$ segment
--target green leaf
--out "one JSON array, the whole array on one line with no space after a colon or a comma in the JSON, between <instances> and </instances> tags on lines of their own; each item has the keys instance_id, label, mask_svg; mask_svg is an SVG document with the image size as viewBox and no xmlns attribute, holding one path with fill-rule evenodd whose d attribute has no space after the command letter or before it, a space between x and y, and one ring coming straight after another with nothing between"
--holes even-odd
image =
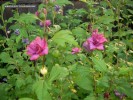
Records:
<instances>
[{"instance_id":1,"label":"green leaf","mask_svg":"<svg viewBox=\"0 0 133 100\"><path fill-rule=\"evenodd\" d=\"M20 28L19 31L20 29L20 34L24 37L28 37L28 36L27 32L25 28Z\"/></svg>"},{"instance_id":2,"label":"green leaf","mask_svg":"<svg viewBox=\"0 0 133 100\"><path fill-rule=\"evenodd\" d=\"M73 79L76 84L81 88L83 88L83 89L92 91L93 90L92 83L92 79L88 76L90 75L89 70L88 68L81 66L83 67L78 68L77 66L77 71L76 69L74 73L73 71Z\"/></svg>"},{"instance_id":3,"label":"green leaf","mask_svg":"<svg viewBox=\"0 0 133 100\"><path fill-rule=\"evenodd\" d=\"M86 90L90 90L91 92L92 89L91 80L88 80L90 79L82 75L80 76L81 75L77 76L74 80L77 85L82 88Z\"/></svg>"},{"instance_id":4,"label":"green leaf","mask_svg":"<svg viewBox=\"0 0 133 100\"><path fill-rule=\"evenodd\" d=\"M67 0L56 0L55 4L58 5L62 6L68 4L73 4L73 3Z\"/></svg>"},{"instance_id":5,"label":"green leaf","mask_svg":"<svg viewBox=\"0 0 133 100\"><path fill-rule=\"evenodd\" d=\"M9 53L3 52L0 54L0 58L1 62L7 63L10 64L14 64L14 59L10 57Z\"/></svg>"},{"instance_id":6,"label":"green leaf","mask_svg":"<svg viewBox=\"0 0 133 100\"><path fill-rule=\"evenodd\" d=\"M6 2L3 4L2 5L0 8L1 8L1 11L3 14L5 7L6 6L10 4L12 3L10 2Z\"/></svg>"},{"instance_id":7,"label":"green leaf","mask_svg":"<svg viewBox=\"0 0 133 100\"><path fill-rule=\"evenodd\" d=\"M21 14L19 18L15 20L17 20L18 22L27 23L25 24L34 23L36 22L36 16L33 14L30 13L24 14L25 13Z\"/></svg>"},{"instance_id":8,"label":"green leaf","mask_svg":"<svg viewBox=\"0 0 133 100\"><path fill-rule=\"evenodd\" d=\"M7 70L3 68L0 68L0 76L7 76L8 74Z\"/></svg>"},{"instance_id":9,"label":"green leaf","mask_svg":"<svg viewBox=\"0 0 133 100\"><path fill-rule=\"evenodd\" d=\"M15 18L11 17L8 19L8 23L12 23L12 22L14 19Z\"/></svg>"},{"instance_id":10,"label":"green leaf","mask_svg":"<svg viewBox=\"0 0 133 100\"><path fill-rule=\"evenodd\" d=\"M127 96L131 98L131 100L133 99L133 95L132 92L133 94L133 89L132 84L131 86L128 82L121 80L118 81L120 82L117 88L117 90L118 90L122 93L126 94ZM124 85L123 83L124 81Z\"/></svg>"},{"instance_id":11,"label":"green leaf","mask_svg":"<svg viewBox=\"0 0 133 100\"><path fill-rule=\"evenodd\" d=\"M96 57L93 57L91 58L94 64L94 68L98 71L105 72L107 72L107 67L105 62L103 62L105 61Z\"/></svg>"},{"instance_id":12,"label":"green leaf","mask_svg":"<svg viewBox=\"0 0 133 100\"><path fill-rule=\"evenodd\" d=\"M101 17L100 17L98 21L96 22L98 23L109 24L115 20L113 17L114 16L109 16L105 15Z\"/></svg>"},{"instance_id":13,"label":"green leaf","mask_svg":"<svg viewBox=\"0 0 133 100\"><path fill-rule=\"evenodd\" d=\"M7 93L6 89L8 86L8 84L4 83L0 83L0 99L3 100L8 100L8 91Z\"/></svg>"},{"instance_id":14,"label":"green leaf","mask_svg":"<svg viewBox=\"0 0 133 100\"><path fill-rule=\"evenodd\" d=\"M84 99L85 100L96 100L96 97L92 94L91 94Z\"/></svg>"},{"instance_id":15,"label":"green leaf","mask_svg":"<svg viewBox=\"0 0 133 100\"><path fill-rule=\"evenodd\" d=\"M50 78L49 76L50 81L53 81L57 79L65 78L69 73L67 68L63 67L61 67L57 64L54 66L53 67L50 73Z\"/></svg>"},{"instance_id":16,"label":"green leaf","mask_svg":"<svg viewBox=\"0 0 133 100\"><path fill-rule=\"evenodd\" d=\"M120 67L119 73L118 71L119 75L123 75L127 74L131 71L132 73L133 69L129 67L122 67L121 69Z\"/></svg>"},{"instance_id":17,"label":"green leaf","mask_svg":"<svg viewBox=\"0 0 133 100\"><path fill-rule=\"evenodd\" d=\"M81 37L85 36L86 32L87 31L82 28L78 27L76 27L76 28L72 30L72 32L77 38L81 38Z\"/></svg>"},{"instance_id":18,"label":"green leaf","mask_svg":"<svg viewBox=\"0 0 133 100\"><path fill-rule=\"evenodd\" d=\"M108 83L109 80L107 76L104 76L99 79L97 81L98 86L105 87L109 87L109 81Z\"/></svg>"},{"instance_id":19,"label":"green leaf","mask_svg":"<svg viewBox=\"0 0 133 100\"><path fill-rule=\"evenodd\" d=\"M86 0L79 0L86 3L88 1Z\"/></svg>"},{"instance_id":20,"label":"green leaf","mask_svg":"<svg viewBox=\"0 0 133 100\"><path fill-rule=\"evenodd\" d=\"M33 100L35 99L29 98L24 97L26 98L21 98L18 100Z\"/></svg>"},{"instance_id":21,"label":"green leaf","mask_svg":"<svg viewBox=\"0 0 133 100\"><path fill-rule=\"evenodd\" d=\"M53 36L52 40L56 43L58 44L56 45L63 46L64 48L65 44L65 43L72 44L76 46L79 44L75 41L75 40L73 36L70 34L72 34L71 31L67 30L62 30L58 32Z\"/></svg>"},{"instance_id":22,"label":"green leaf","mask_svg":"<svg viewBox=\"0 0 133 100\"><path fill-rule=\"evenodd\" d=\"M22 38L22 37L21 33L20 35L16 37L16 43L20 43L19 42Z\"/></svg>"},{"instance_id":23,"label":"green leaf","mask_svg":"<svg viewBox=\"0 0 133 100\"><path fill-rule=\"evenodd\" d=\"M20 87L25 85L25 81L21 78L18 78L16 82L16 87L18 88L22 88Z\"/></svg>"},{"instance_id":24,"label":"green leaf","mask_svg":"<svg viewBox=\"0 0 133 100\"><path fill-rule=\"evenodd\" d=\"M50 95L48 91L48 88L44 80L40 80L34 83L36 84L33 84L33 91L36 93L38 100L52 100Z\"/></svg>"},{"instance_id":25,"label":"green leaf","mask_svg":"<svg viewBox=\"0 0 133 100\"><path fill-rule=\"evenodd\" d=\"M132 14L133 14L133 11L130 9L126 9Z\"/></svg>"},{"instance_id":26,"label":"green leaf","mask_svg":"<svg viewBox=\"0 0 133 100\"><path fill-rule=\"evenodd\" d=\"M77 69L77 63L74 64L69 66L68 67L69 71L73 71Z\"/></svg>"}]
</instances>

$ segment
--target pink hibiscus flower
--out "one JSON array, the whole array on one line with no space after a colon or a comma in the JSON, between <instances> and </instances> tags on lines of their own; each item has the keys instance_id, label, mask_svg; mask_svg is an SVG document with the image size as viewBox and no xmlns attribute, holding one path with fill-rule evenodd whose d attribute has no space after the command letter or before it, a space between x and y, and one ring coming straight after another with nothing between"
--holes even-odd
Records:
<instances>
[{"instance_id":1,"label":"pink hibiscus flower","mask_svg":"<svg viewBox=\"0 0 133 100\"><path fill-rule=\"evenodd\" d=\"M30 60L36 60L41 56L48 54L48 48L47 43L45 39L41 39L40 37L36 37L36 39L31 42L27 47L26 50L27 50L27 54L30 56Z\"/></svg>"},{"instance_id":2,"label":"pink hibiscus flower","mask_svg":"<svg viewBox=\"0 0 133 100\"><path fill-rule=\"evenodd\" d=\"M86 40L83 44L83 46L87 51L91 51L96 49L100 50L104 50L104 42L107 42L107 40L104 36L103 34L99 34L98 31L98 29L97 29L92 32L92 36Z\"/></svg>"}]
</instances>

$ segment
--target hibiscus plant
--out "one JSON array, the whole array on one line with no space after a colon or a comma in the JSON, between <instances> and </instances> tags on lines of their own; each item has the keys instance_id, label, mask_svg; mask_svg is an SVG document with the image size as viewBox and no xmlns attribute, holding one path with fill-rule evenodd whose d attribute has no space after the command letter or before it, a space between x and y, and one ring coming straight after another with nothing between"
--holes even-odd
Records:
<instances>
[{"instance_id":1,"label":"hibiscus plant","mask_svg":"<svg viewBox=\"0 0 133 100\"><path fill-rule=\"evenodd\" d=\"M13 10L13 16L5 20L3 16L5 7L7 5L14 5L15 1L12 3L6 3L1 6L1 13L0 17L2 21L0 28L6 34L0 35L0 99L3 100L132 100L133 98L133 49L132 45L133 41L132 36L133 32L131 26L132 10L131 10L133 2L129 0L80 0L75 2L79 2L78 3L82 2L87 7L78 9L70 9L65 12L63 8L68 5L74 6L74 1L72 2L65 0L45 0L38 6L38 10L34 13L25 13L19 14L17 10Z\"/></svg>"}]
</instances>

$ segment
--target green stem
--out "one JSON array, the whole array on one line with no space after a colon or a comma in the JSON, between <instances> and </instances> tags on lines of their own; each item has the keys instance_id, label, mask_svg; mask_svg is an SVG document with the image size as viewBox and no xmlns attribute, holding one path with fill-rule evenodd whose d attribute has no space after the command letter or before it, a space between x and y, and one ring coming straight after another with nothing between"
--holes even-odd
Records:
<instances>
[{"instance_id":1,"label":"green stem","mask_svg":"<svg viewBox=\"0 0 133 100\"><path fill-rule=\"evenodd\" d=\"M96 88L97 88L96 85L95 73L93 74L94 76L93 77L94 87L93 91L94 91L96 97L97 97Z\"/></svg>"},{"instance_id":2,"label":"green stem","mask_svg":"<svg viewBox=\"0 0 133 100\"><path fill-rule=\"evenodd\" d=\"M53 10L53 26L55 22L55 12Z\"/></svg>"},{"instance_id":3,"label":"green stem","mask_svg":"<svg viewBox=\"0 0 133 100\"><path fill-rule=\"evenodd\" d=\"M1 19L4 25L3 26L3 31L5 32L7 39L8 37L8 33L6 31L6 25L4 24L5 22L3 17L3 13L1 11Z\"/></svg>"},{"instance_id":4,"label":"green stem","mask_svg":"<svg viewBox=\"0 0 133 100\"><path fill-rule=\"evenodd\" d=\"M44 64L45 60L45 56L43 56L42 65L43 69L45 66Z\"/></svg>"},{"instance_id":5,"label":"green stem","mask_svg":"<svg viewBox=\"0 0 133 100\"><path fill-rule=\"evenodd\" d=\"M113 8L111 3L109 2L111 1L105 0L110 8L110 10L111 8L113 12Z\"/></svg>"}]
</instances>

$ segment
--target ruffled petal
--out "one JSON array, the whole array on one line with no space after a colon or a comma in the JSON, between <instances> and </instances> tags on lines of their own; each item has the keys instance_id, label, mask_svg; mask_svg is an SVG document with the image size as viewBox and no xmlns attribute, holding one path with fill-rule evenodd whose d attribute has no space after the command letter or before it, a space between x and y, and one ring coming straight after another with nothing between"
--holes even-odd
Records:
<instances>
[{"instance_id":1,"label":"ruffled petal","mask_svg":"<svg viewBox=\"0 0 133 100\"><path fill-rule=\"evenodd\" d=\"M39 57L39 55L37 54L33 55L30 57L30 60L37 60Z\"/></svg>"},{"instance_id":2,"label":"ruffled petal","mask_svg":"<svg viewBox=\"0 0 133 100\"><path fill-rule=\"evenodd\" d=\"M42 56L43 55L49 54L48 53L48 47L47 47L40 53L38 54Z\"/></svg>"},{"instance_id":3,"label":"ruffled petal","mask_svg":"<svg viewBox=\"0 0 133 100\"><path fill-rule=\"evenodd\" d=\"M83 47L88 51L90 51L89 43L86 41L83 43Z\"/></svg>"},{"instance_id":4,"label":"ruffled petal","mask_svg":"<svg viewBox=\"0 0 133 100\"><path fill-rule=\"evenodd\" d=\"M31 56L32 55L35 53L33 49L29 48L31 47L29 46L25 49L27 49L27 54Z\"/></svg>"},{"instance_id":5,"label":"ruffled petal","mask_svg":"<svg viewBox=\"0 0 133 100\"><path fill-rule=\"evenodd\" d=\"M98 50L104 50L104 48L103 44L101 44L96 47Z\"/></svg>"},{"instance_id":6,"label":"ruffled petal","mask_svg":"<svg viewBox=\"0 0 133 100\"><path fill-rule=\"evenodd\" d=\"M89 44L90 50L93 50L97 48L91 41Z\"/></svg>"}]
</instances>

